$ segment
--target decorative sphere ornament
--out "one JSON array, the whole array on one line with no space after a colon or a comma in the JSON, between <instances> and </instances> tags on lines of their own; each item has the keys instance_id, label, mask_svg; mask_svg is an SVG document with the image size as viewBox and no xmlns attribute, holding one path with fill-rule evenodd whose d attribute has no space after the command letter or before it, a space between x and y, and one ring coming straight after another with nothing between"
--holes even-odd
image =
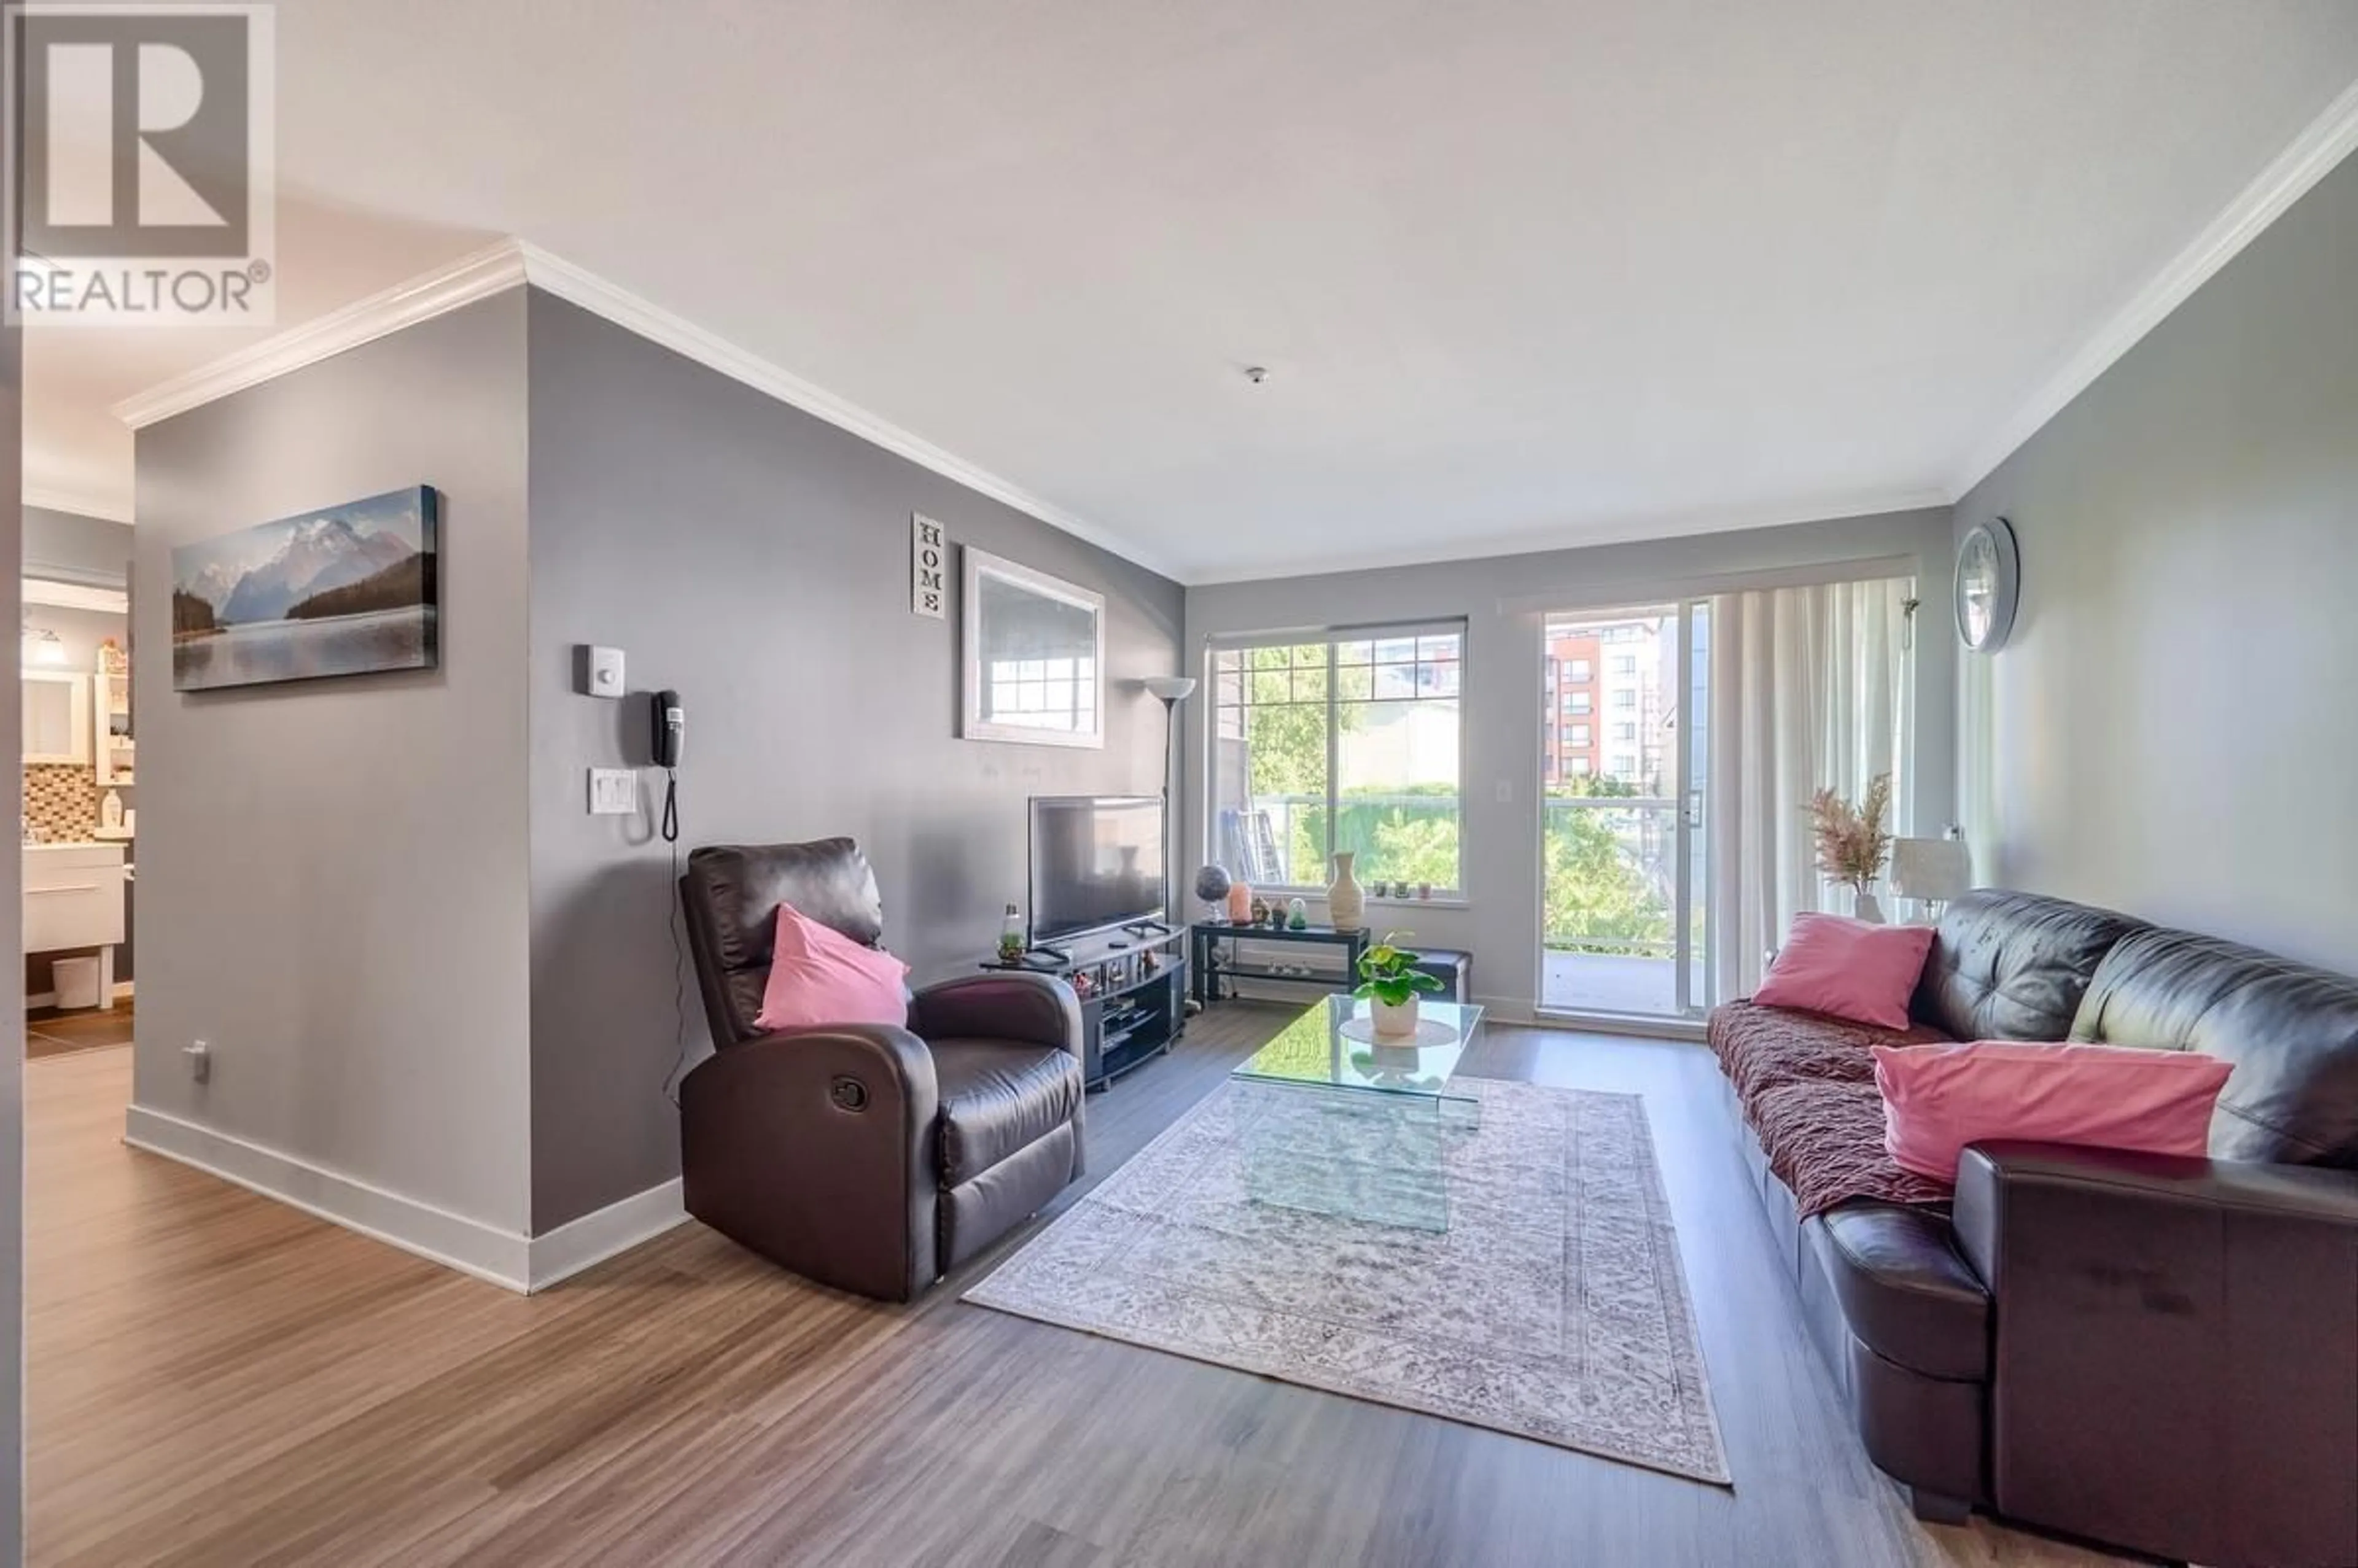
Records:
<instances>
[{"instance_id":1,"label":"decorative sphere ornament","mask_svg":"<svg viewBox=\"0 0 2358 1568\"><path fill-rule=\"evenodd\" d=\"M1207 904L1217 904L1225 900L1232 885L1231 879L1224 868L1217 864L1208 864L1199 869L1193 886L1196 896Z\"/></svg>"}]
</instances>

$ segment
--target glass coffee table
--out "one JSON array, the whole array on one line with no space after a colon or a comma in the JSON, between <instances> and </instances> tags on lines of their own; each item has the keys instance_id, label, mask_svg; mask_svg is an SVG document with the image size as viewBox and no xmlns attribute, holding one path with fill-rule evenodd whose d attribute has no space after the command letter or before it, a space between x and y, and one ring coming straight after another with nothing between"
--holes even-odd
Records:
<instances>
[{"instance_id":1,"label":"glass coffee table","mask_svg":"<svg viewBox=\"0 0 2358 1568\"><path fill-rule=\"evenodd\" d=\"M1483 1020L1481 1007L1422 1000L1417 1034L1398 1040L1375 1035L1368 1002L1339 994L1316 1002L1231 1075L1256 1091L1242 1108L1241 1141L1247 1193L1255 1202L1412 1228L1445 1232L1449 1222L1447 1162L1450 1151L1478 1126L1480 1101L1451 1079Z\"/></svg>"}]
</instances>

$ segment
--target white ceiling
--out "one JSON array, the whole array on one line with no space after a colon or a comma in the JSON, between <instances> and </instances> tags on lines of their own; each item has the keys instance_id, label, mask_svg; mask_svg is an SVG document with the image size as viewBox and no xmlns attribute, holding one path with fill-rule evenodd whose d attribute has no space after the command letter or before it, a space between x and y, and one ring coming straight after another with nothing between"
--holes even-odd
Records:
<instances>
[{"instance_id":1,"label":"white ceiling","mask_svg":"<svg viewBox=\"0 0 2358 1568\"><path fill-rule=\"evenodd\" d=\"M1938 498L2075 354L2358 77L2358 5L2347 0L1291 0L722 3L702 0L279 0L281 328L515 233L948 451L1192 581L1677 532ZM28 348L27 489L129 508L129 440L106 406L242 344L214 331L36 334Z\"/></svg>"}]
</instances>

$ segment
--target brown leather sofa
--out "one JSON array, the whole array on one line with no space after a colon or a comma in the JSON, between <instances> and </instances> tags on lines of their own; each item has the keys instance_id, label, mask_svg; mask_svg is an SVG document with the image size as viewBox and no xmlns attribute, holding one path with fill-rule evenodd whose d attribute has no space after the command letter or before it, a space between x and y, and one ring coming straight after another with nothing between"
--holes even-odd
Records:
<instances>
[{"instance_id":1,"label":"brown leather sofa","mask_svg":"<svg viewBox=\"0 0 2358 1568\"><path fill-rule=\"evenodd\" d=\"M1063 980L1027 973L983 973L921 989L912 998L907 1026L838 1025L766 1033L755 1026L768 978L777 907L783 901L860 942L877 946L882 935L882 897L868 860L849 838L805 844L697 849L678 890L716 1053L685 1076L680 1096L685 1206L693 1217L782 1266L823 1283L883 1300L907 1301L1042 1208L1084 1170L1082 1036L1077 1000Z\"/></svg>"},{"instance_id":2,"label":"brown leather sofa","mask_svg":"<svg viewBox=\"0 0 2358 1568\"><path fill-rule=\"evenodd\" d=\"M2051 1039L2204 1052L2234 1063L2212 1126L2209 1159L2166 1158L2068 1146L1992 1141L1967 1150L1952 1203L1849 1200L1805 1220L1754 1123L1737 1116L1745 1156L1797 1287L1809 1331L1834 1372L1868 1453L1930 1519L1955 1520L1975 1507L2034 1526L2158 1556L2231 1568L2358 1563L2358 983L2232 944L2039 896L1983 892L1949 905L1911 1009L1915 1027L1891 1039ZM1777 1074L1785 1096L1855 1094L1860 1026L1738 1001L1714 1013L1712 1033L1725 1063L1749 1038L1745 1099L1777 1142L1758 1080Z\"/></svg>"}]
</instances>

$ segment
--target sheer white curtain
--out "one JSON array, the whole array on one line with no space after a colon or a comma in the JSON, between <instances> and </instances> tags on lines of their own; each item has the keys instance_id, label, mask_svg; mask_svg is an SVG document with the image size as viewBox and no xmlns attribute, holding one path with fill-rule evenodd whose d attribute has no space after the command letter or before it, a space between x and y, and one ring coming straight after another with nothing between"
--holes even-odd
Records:
<instances>
[{"instance_id":1,"label":"sheer white curtain","mask_svg":"<svg viewBox=\"0 0 2358 1568\"><path fill-rule=\"evenodd\" d=\"M1895 831L1907 832L1906 748L1911 724L1906 602L1913 592L1910 579L1879 579L1722 595L1712 602L1709 802L1705 838L1714 952L1713 994L1722 1000L1747 995L1759 981L1768 951L1780 944L1793 914L1812 908L1848 911L1848 894L1831 892L1814 868L1808 806L1818 788L1832 787L1855 801L1877 774L1893 774Z\"/></svg>"}]
</instances>

